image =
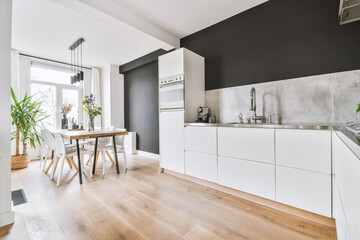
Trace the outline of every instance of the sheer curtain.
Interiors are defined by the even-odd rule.
[[[92,74],[91,89],[91,93],[94,94],[94,95],[96,99],[96,103],[98,106],[102,106],[101,99],[100,79],[100,73],[99,69],[95,68],[92,68]],[[95,127],[101,127],[102,125],[102,120],[101,122],[102,117],[100,116],[99,116],[95,118]]]
[[[20,89],[20,56],[18,51],[16,50],[11,50],[11,86],[13,89],[16,95],[19,95]],[[11,153],[12,155],[15,154],[16,146],[15,140],[14,140],[12,141],[11,142]],[[12,126],[12,131],[16,130],[15,129],[14,130]]]
[[[16,50],[11,50],[11,86],[16,94],[19,94],[20,84],[20,56],[18,51]]]

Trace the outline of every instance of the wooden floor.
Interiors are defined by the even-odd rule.
[[[29,168],[12,172],[12,190],[23,188],[28,198],[28,203],[16,206],[16,223],[11,226],[0,228],[0,239],[44,239],[48,240],[63,239],[143,239],[170,240],[183,239],[187,240],[234,239],[252,239],[257,240],[282,239],[286,240],[307,239],[336,239],[336,230],[331,227],[325,226],[305,220],[222,193],[167,174],[158,172],[158,161],[144,157],[134,156],[129,159],[129,169],[125,174],[122,166],[120,175],[115,174],[115,168],[108,163],[108,173],[105,178],[101,178],[101,166],[98,166],[97,177],[92,180],[85,176],[85,182],[81,187],[78,183],[78,177],[73,169],[65,169],[66,176],[60,187],[39,169],[39,162],[31,162]]]

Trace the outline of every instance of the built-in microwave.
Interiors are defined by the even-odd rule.
[[[179,75],[178,75],[160,79],[159,82],[159,104],[160,110],[177,110],[184,109],[184,82],[185,78],[183,74]]]

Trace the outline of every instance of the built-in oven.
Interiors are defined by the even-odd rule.
[[[177,110],[184,109],[184,82],[185,78],[183,74],[179,75],[178,75],[160,79],[159,82],[159,104],[160,110]]]

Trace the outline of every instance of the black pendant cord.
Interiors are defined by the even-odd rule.
[[[83,81],[84,79],[83,65],[82,52],[82,44],[85,40],[83,38],[79,38],[76,42],[69,47],[69,50],[71,50],[71,52],[74,52],[74,58],[72,54],[71,55],[71,64],[73,75],[71,78],[71,82],[72,84],[78,82]],[[90,68],[85,68],[88,69]]]

